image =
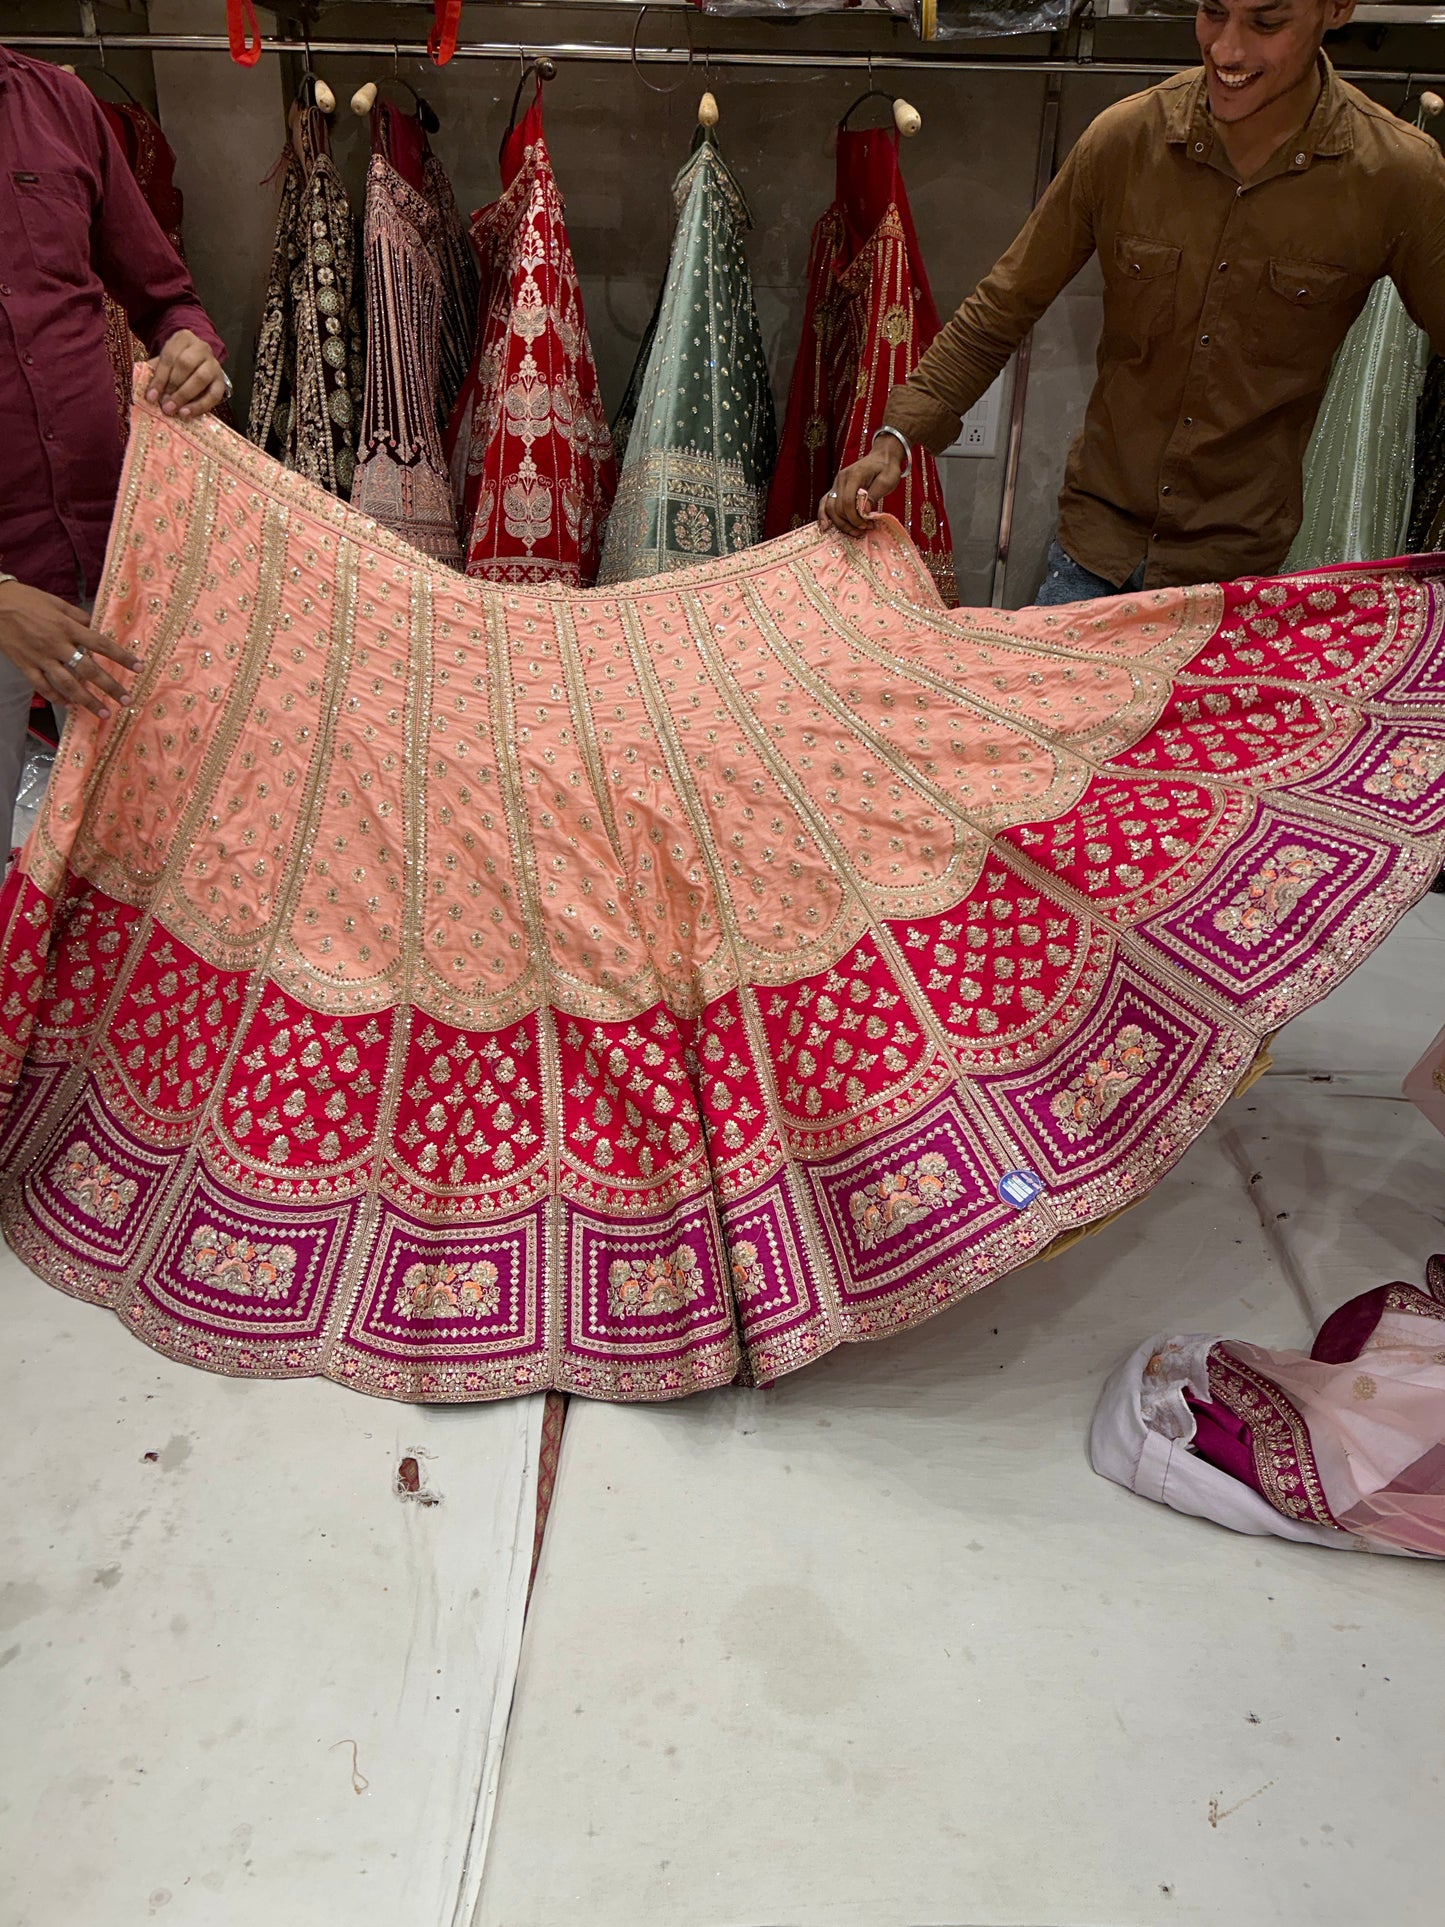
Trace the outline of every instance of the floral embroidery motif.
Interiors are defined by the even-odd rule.
[[[499,1266],[485,1259],[462,1263],[414,1263],[403,1273],[400,1309],[405,1315],[419,1319],[493,1316],[500,1307]]]
[[[670,1313],[684,1308],[702,1293],[703,1280],[696,1254],[685,1244],[672,1253],[652,1258],[612,1261],[608,1275],[609,1308],[615,1315],[640,1314],[649,1315]]]
[[[1415,802],[1445,773],[1445,745],[1416,737],[1408,737],[1401,740],[1390,752],[1385,763],[1365,780],[1363,787],[1367,793],[1390,801]]]
[[[1116,1108],[1122,1099],[1157,1062],[1162,1048],[1158,1039],[1145,1034],[1139,1025],[1126,1025],[1110,1048],[1087,1065],[1081,1075],[1053,1097],[1051,1112],[1067,1137],[1076,1142],[1090,1135]]]
[[[962,1193],[963,1183],[941,1152],[928,1152],[890,1172],[850,1195],[849,1208],[860,1245],[867,1251],[937,1210],[956,1201]]]
[[[692,554],[705,555],[714,552],[714,537],[712,516],[706,508],[693,504],[688,504],[679,508],[674,519],[674,536],[678,548]]]
[[[1291,844],[1265,860],[1235,897],[1217,911],[1213,919],[1216,930],[1242,947],[1252,947],[1273,934],[1298,904],[1307,889],[1334,869],[1334,860],[1322,852]]]
[[[286,1297],[293,1285],[296,1263],[295,1248],[285,1244],[258,1244],[247,1238],[231,1235],[212,1225],[197,1226],[179,1262],[182,1276],[237,1296],[271,1302]]]
[[[740,1301],[747,1302],[766,1290],[766,1277],[756,1244],[750,1240],[739,1240],[730,1249],[730,1274],[735,1295]]]
[[[58,1182],[62,1193],[86,1215],[108,1229],[115,1229],[123,1220],[137,1197],[138,1186],[135,1180],[121,1176],[85,1142],[78,1141],[67,1151]]]

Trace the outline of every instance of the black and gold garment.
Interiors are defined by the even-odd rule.
[[[1417,416],[1415,448],[1415,484],[1408,545],[1411,552],[1431,552],[1445,549],[1445,357],[1435,357],[1430,364]]]
[[[281,462],[334,494],[349,498],[354,474],[363,365],[355,225],[346,190],[330,155],[329,128],[319,110],[298,100],[290,112],[291,140],[283,158],[284,174],[271,271],[258,341],[249,425],[250,439]]]

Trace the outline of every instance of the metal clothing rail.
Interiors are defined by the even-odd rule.
[[[700,47],[655,47],[589,42],[529,43],[515,40],[459,42],[453,58],[515,62],[547,57],[578,62],[676,64],[710,67],[850,70],[885,69],[910,73],[1012,72],[1041,74],[1164,77],[1181,71],[1180,60],[1125,60],[1013,55],[969,59],[946,55],[895,54],[885,51],[848,53],[758,52]],[[107,34],[99,35],[26,33],[0,36],[7,47],[53,50],[230,53],[229,38],[219,34]],[[389,39],[353,40],[262,37],[263,52],[288,53],[311,59],[325,55],[375,58],[389,54],[425,62],[429,56],[425,42],[399,43]],[[1445,69],[1336,69],[1347,81],[1402,85],[1445,80]]]

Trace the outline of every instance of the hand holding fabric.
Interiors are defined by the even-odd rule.
[[[49,701],[89,709],[104,721],[111,714],[102,696],[124,705],[129,693],[96,660],[101,656],[132,671],[141,665],[133,654],[93,628],[86,613],[45,592],[12,580],[0,583],[0,651],[21,670],[38,693]]]
[[[881,438],[873,448],[838,473],[832,489],[819,503],[819,524],[825,530],[831,527],[848,534],[862,535],[887,497],[897,489],[903,478],[902,454],[896,441],[891,436]]]
[[[167,415],[179,414],[182,419],[198,418],[212,412],[227,396],[230,385],[212,348],[192,331],[183,329],[170,336],[148,365],[153,378],[146,399]]]

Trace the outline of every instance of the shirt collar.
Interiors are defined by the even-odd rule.
[[[1321,93],[1311,116],[1294,143],[1291,158],[1296,169],[1303,169],[1318,155],[1332,156],[1349,152],[1354,144],[1353,116],[1348,95],[1326,54],[1320,53]],[[1207,164],[1213,152],[1216,129],[1208,107],[1205,73],[1202,67],[1185,74],[1170,88],[1165,107],[1165,138],[1172,144],[1189,146],[1196,161]]]

